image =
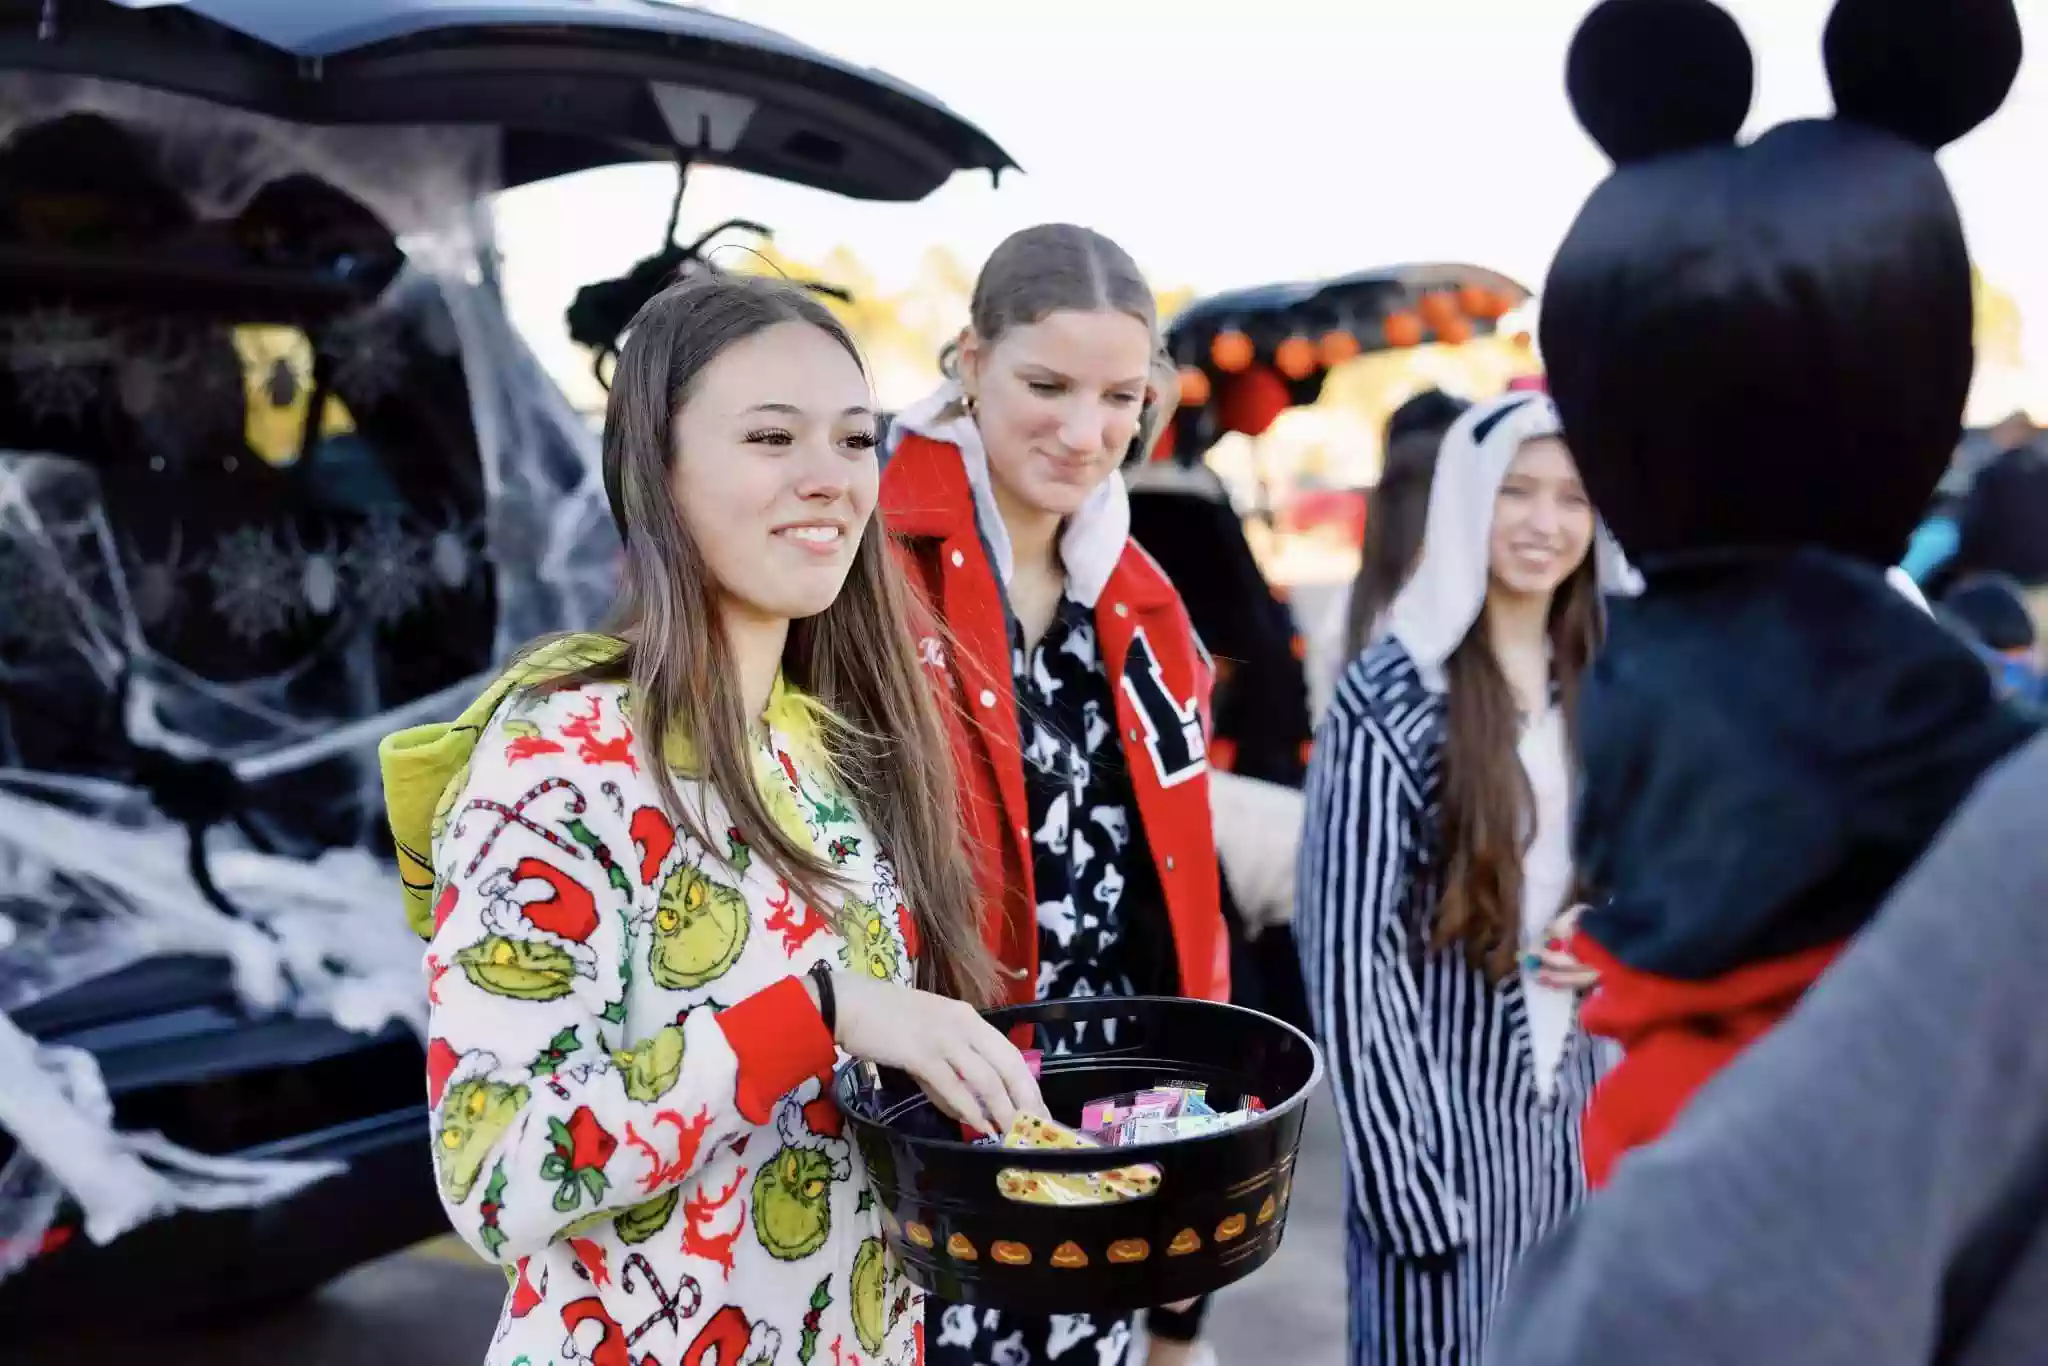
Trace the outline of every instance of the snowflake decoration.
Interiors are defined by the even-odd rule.
[[[374,515],[341,558],[356,604],[376,622],[383,625],[396,623],[418,606],[425,592],[432,552],[430,544],[404,526],[395,515]]]
[[[400,322],[377,309],[366,309],[342,319],[330,326],[319,339],[319,352],[331,363],[334,388],[347,402],[371,405],[398,391],[405,381],[406,359]]]
[[[100,369],[117,358],[113,337],[85,315],[64,307],[37,309],[8,320],[0,331],[0,346],[23,403],[37,419],[78,422],[86,415],[101,386]]]
[[[283,630],[297,610],[302,576],[293,556],[268,531],[246,525],[221,539],[206,572],[213,583],[213,608],[239,640],[254,645]]]

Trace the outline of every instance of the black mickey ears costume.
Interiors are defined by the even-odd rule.
[[[1641,596],[1611,601],[1606,642],[1580,687],[1574,861],[1598,900],[1582,932],[1616,962],[1601,991],[1611,1003],[1665,979],[1708,980],[1847,938],[1872,914],[1986,770],[2033,734],[2033,724],[2003,705],[1971,650],[1887,585],[1880,571],[1901,553],[1957,445],[1973,368],[1973,280],[1960,220],[1933,152],[1994,113],[2013,84],[2022,46],[2012,0],[1839,0],[1823,43],[1838,114],[1783,124],[1746,145],[1736,141],[1752,99],[1752,56],[1733,20],[1708,0],[1607,0],[1584,22],[1571,51],[1567,86],[1581,122],[1617,163],[1584,207],[1554,262],[1541,304],[1545,366],[1569,444],[1602,517],[1646,581]]]
[[[1837,115],[1782,124],[1746,146],[1736,141],[1754,92],[1751,52],[1733,19],[1708,0],[1606,0],[1584,22],[1571,47],[1567,86],[1579,120],[1617,167],[1589,199],[1556,258],[1543,294],[1542,341],[1551,388],[1591,494],[1632,560],[1653,580],[1659,565],[1703,553],[1820,548],[1881,565],[1897,558],[1954,451],[1973,370],[1971,269],[1959,217],[1933,153],[1990,118],[2009,94],[2023,47],[2012,0],[1840,0],[1822,44]]]

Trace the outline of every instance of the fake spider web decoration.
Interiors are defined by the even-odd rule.
[[[317,341],[319,354],[329,363],[335,388],[353,403],[376,404],[401,390],[406,376],[405,333],[397,319],[381,309],[368,309],[343,317],[323,332]]]
[[[393,625],[419,607],[427,589],[427,578],[433,547],[394,514],[377,514],[366,524],[341,557],[353,605],[378,625]]]
[[[76,424],[83,420],[101,390],[107,368],[118,356],[117,340],[92,319],[67,307],[33,309],[0,322],[0,351],[22,403],[35,418]]]
[[[6,605],[0,613],[0,649],[33,652],[59,647],[66,642],[69,619],[68,605],[61,588],[61,581],[43,556],[18,543],[0,541],[0,602]]]
[[[0,452],[0,539],[12,565],[65,564],[57,590],[36,609],[38,637],[62,635],[61,647],[0,660],[0,1124],[18,1144],[0,1172],[0,1278],[34,1254],[60,1200],[78,1208],[95,1242],[176,1209],[261,1204],[326,1171],[283,1161],[240,1172],[118,1133],[96,1095],[91,1056],[44,1047],[14,1028],[6,1012],[159,954],[223,957],[248,1007],[326,1017],[353,1031],[426,1023],[418,944],[396,912],[392,869],[368,843],[381,798],[374,745],[392,729],[454,715],[483,688],[491,668],[410,701],[380,696],[374,635],[342,624],[367,598],[388,613],[409,593],[378,564],[412,564],[426,593],[489,583],[496,607],[494,659],[535,635],[596,622],[614,591],[617,557],[593,434],[514,332],[483,268],[500,140],[487,128],[303,128],[137,87],[62,75],[0,74],[0,146],[24,128],[73,113],[97,114],[133,131],[164,185],[177,185],[200,220],[231,219],[271,182],[311,174],[364,204],[403,240],[410,263],[374,306],[384,319],[356,318],[316,340],[335,381],[369,402],[392,377],[378,327],[395,321],[414,344],[459,363],[477,441],[486,506],[482,524],[304,547],[277,537],[182,538],[153,563],[120,556],[89,467],[31,452]],[[112,336],[66,311],[9,314],[0,307],[0,382],[36,415],[75,422],[105,408],[125,413],[140,434],[136,461],[171,478],[204,436],[200,385],[239,402],[240,364],[194,332]],[[364,843],[313,851],[287,841],[265,854],[225,827],[207,838],[213,880],[241,915],[225,916],[191,882],[185,835],[121,769],[40,769],[25,761],[39,723],[21,698],[83,699],[118,720],[110,745],[146,747],[184,762],[222,762],[252,794],[286,794],[352,820]],[[287,671],[228,683],[197,676],[151,647],[146,623],[221,604],[244,637],[320,611],[331,598],[335,624]]]
[[[206,571],[213,587],[213,608],[237,638],[249,644],[260,644],[286,629],[300,605],[301,566],[268,529],[245,526],[223,537]]]

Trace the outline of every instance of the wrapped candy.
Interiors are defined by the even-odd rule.
[[[1171,1141],[1214,1133],[1241,1125],[1264,1110],[1257,1097],[1246,1097],[1242,1108],[1223,1114],[1208,1104],[1206,1086],[1196,1083],[1169,1083],[1149,1090],[1096,1100],[1083,1107],[1081,1134],[1108,1148]]]
[[[1006,1197],[1023,1203],[1068,1206],[1107,1204],[1142,1198],[1157,1191],[1161,1178],[1158,1168],[1147,1163],[1099,1173],[1056,1173],[1007,1168],[998,1174],[998,1187]],[[1037,1116],[1019,1114],[1000,1143],[1006,1149],[1089,1149],[1101,1144],[1054,1121]]]

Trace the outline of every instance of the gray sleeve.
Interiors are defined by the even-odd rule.
[[[2040,1221],[2042,1160],[2048,1136],[2048,739],[2035,741],[1986,780],[1871,925],[1786,1022],[1700,1092],[1665,1139],[1623,1161],[1610,1185],[1519,1268],[1491,1331],[1488,1366],[1756,1366],[1925,1366],[1959,1304],[1950,1272],[2016,1220]]]

